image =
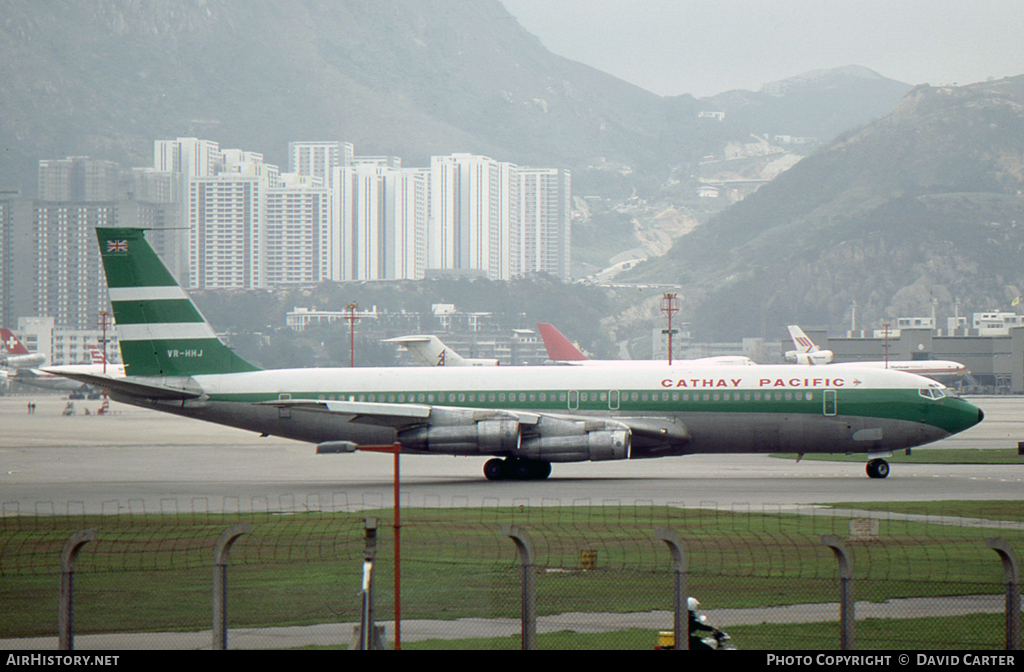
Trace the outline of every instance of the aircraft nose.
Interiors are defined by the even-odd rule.
[[[978,423],[982,422],[985,416],[985,415],[983,410],[979,408],[978,411]]]

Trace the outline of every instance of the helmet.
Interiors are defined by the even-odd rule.
[[[699,607],[700,603],[698,600],[690,596],[687,600],[687,607],[689,611],[695,611]]]

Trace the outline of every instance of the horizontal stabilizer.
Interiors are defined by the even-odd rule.
[[[178,400],[193,399],[202,396],[203,392],[190,378],[176,377],[144,377],[114,378],[107,375],[74,372],[74,367],[47,367],[42,370],[48,373],[61,376],[115,393],[133,397],[160,400]]]

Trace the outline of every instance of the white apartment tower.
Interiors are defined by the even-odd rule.
[[[331,209],[331,194],[319,178],[288,173],[281,175],[281,185],[266,189],[265,230],[265,281],[267,287],[314,284],[330,277]]]
[[[521,223],[517,245],[518,249],[516,274],[544,272],[566,280],[569,276],[571,232],[571,175],[568,170],[549,168],[519,168],[519,208]]]
[[[157,171],[183,174],[186,178],[215,176],[223,164],[223,156],[217,142],[195,138],[178,138],[174,140],[157,140],[154,144],[154,167]]]
[[[424,277],[426,256],[426,227],[429,210],[429,172],[425,169],[405,169],[389,166],[387,161],[361,161],[357,158],[354,165],[336,168],[333,195],[334,218],[338,244],[333,262],[334,279],[342,280],[415,279]]]
[[[431,213],[427,239],[428,255],[428,268],[445,272],[481,274],[491,279],[510,279],[514,273],[513,262],[515,255],[510,242],[518,237],[518,184],[516,166],[481,156],[460,153],[447,156],[434,156],[431,160]]]
[[[354,156],[354,147],[352,143],[333,141],[304,141],[289,143],[289,171],[298,175],[318,177],[328,189],[333,187],[334,168],[352,165]]]
[[[264,244],[265,192],[268,186],[264,177],[224,174],[213,177],[196,177],[189,180],[187,209],[189,241],[189,287],[196,288],[252,289],[264,286]]]

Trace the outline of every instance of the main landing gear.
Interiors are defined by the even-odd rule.
[[[492,481],[503,480],[541,480],[547,478],[551,472],[551,466],[549,462],[529,460],[515,458],[499,459],[495,458],[487,461],[484,466],[483,471],[487,479]]]
[[[885,479],[889,474],[890,468],[888,463],[884,459],[876,458],[868,461],[866,467],[866,472],[869,477],[873,479]]]

